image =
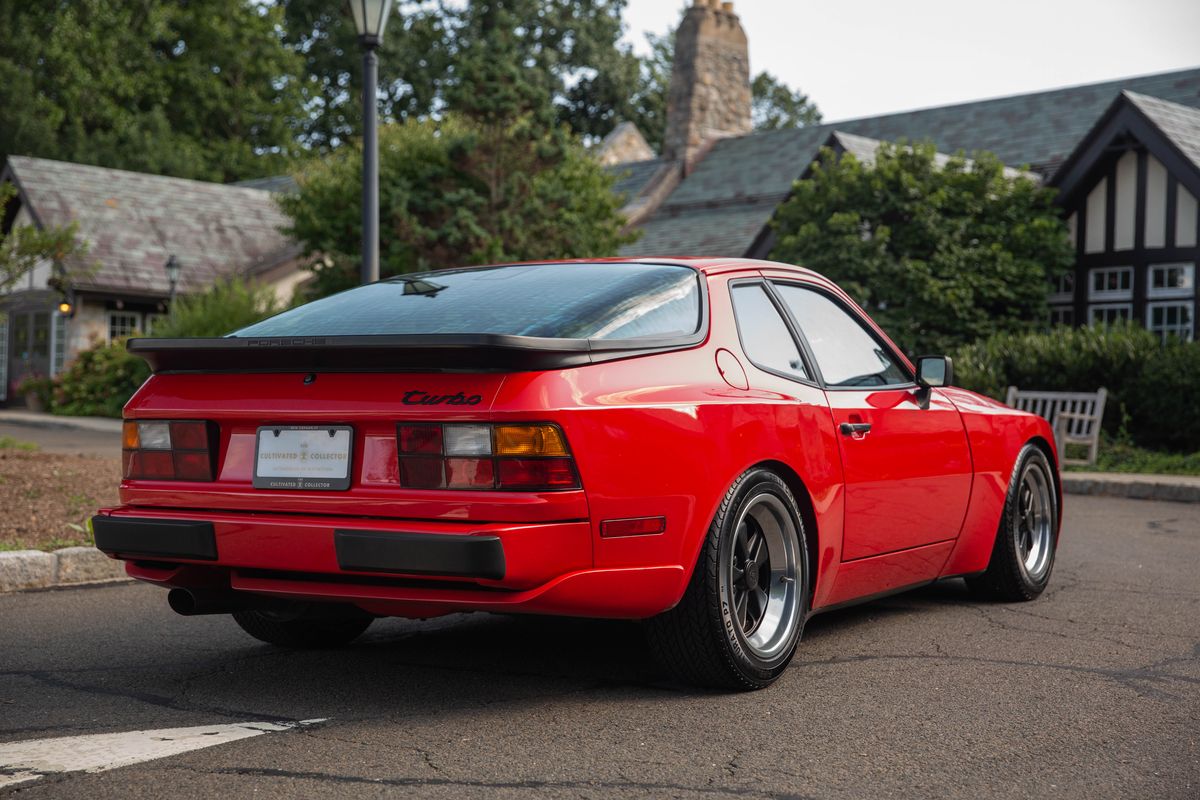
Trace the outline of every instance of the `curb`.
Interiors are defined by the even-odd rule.
[[[123,420],[100,417],[75,417],[4,409],[0,411],[0,423],[30,427],[75,430],[79,430],[120,435]]]
[[[123,562],[113,559],[93,547],[70,547],[48,553],[34,550],[0,552],[0,594],[25,590],[129,580],[125,573]]]
[[[1069,494],[1189,503],[1200,503],[1200,482],[1172,482],[1170,476],[1162,476],[1161,481],[1151,476],[1125,476],[1114,474],[1098,477],[1092,474],[1087,474],[1064,472],[1061,476],[1063,491]]]

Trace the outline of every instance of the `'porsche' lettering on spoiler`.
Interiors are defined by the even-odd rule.
[[[133,338],[127,342],[128,351],[145,359],[156,373],[183,372],[400,371],[495,371],[502,372],[556,369],[689,347],[702,343],[704,332],[691,336],[668,339],[637,339],[619,340],[565,339],[489,334],[426,334],[261,338]]]

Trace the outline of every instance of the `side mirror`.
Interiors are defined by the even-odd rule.
[[[917,402],[922,409],[927,409],[930,404],[932,388],[950,386],[953,382],[953,363],[951,358],[944,356],[923,356],[917,358],[917,379],[918,387],[916,395]]]
[[[944,356],[922,356],[917,359],[917,383],[923,387],[945,387],[953,384],[953,363],[951,358]]]

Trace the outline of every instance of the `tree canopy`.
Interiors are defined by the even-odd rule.
[[[208,0],[180,3],[169,0],[75,0],[69,3],[31,3],[0,1],[0,103],[5,109],[5,124],[0,126],[0,156],[23,154],[186,177],[223,181],[279,173],[297,149],[293,132],[305,114],[297,79],[304,69],[301,59],[283,43],[281,10],[243,0]]]
[[[839,157],[829,149],[823,151],[809,178],[795,183],[791,198],[779,209],[774,224],[778,239],[771,258],[812,268],[840,284],[909,352],[952,352],[959,346],[998,332],[1026,330],[1045,324],[1047,286],[1074,262],[1065,225],[1052,203],[1053,193],[1027,177],[1009,177],[997,157],[982,152],[969,161],[960,155],[938,165],[933,145],[882,145],[872,167],[847,154]]]

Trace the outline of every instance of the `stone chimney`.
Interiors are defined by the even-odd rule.
[[[685,172],[689,171],[710,143],[719,138],[744,134],[752,131],[750,79],[747,38],[731,3],[718,0],[694,0],[693,6],[687,9],[676,35],[674,60],[667,106],[667,119],[663,150],[664,158],[682,162]]]

